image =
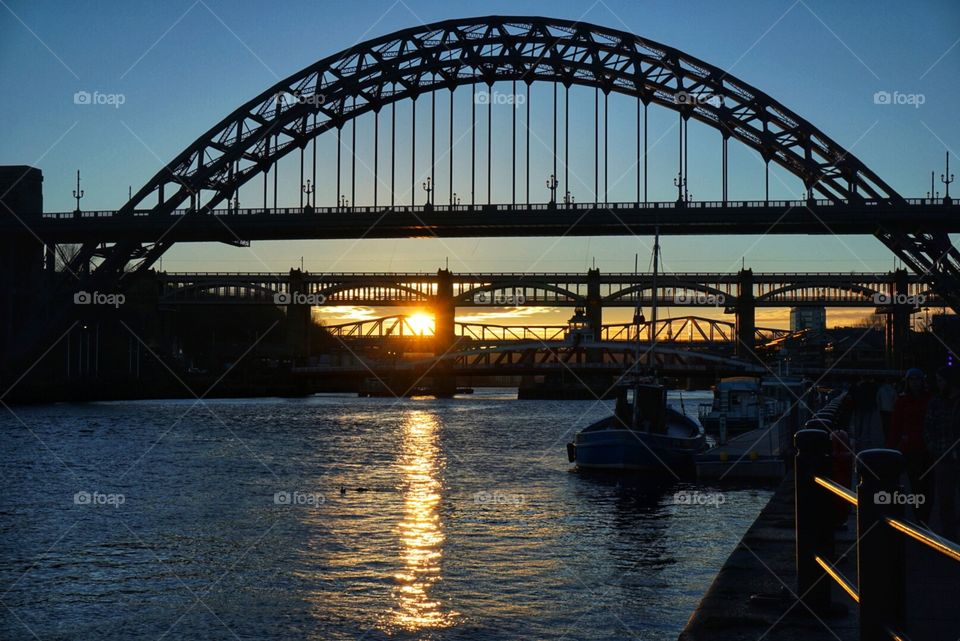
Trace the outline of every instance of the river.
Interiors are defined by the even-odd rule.
[[[643,640],[675,639],[729,553],[771,495],[770,488],[699,486],[692,482],[640,483],[573,473],[564,446],[576,430],[610,412],[612,404],[583,401],[516,401],[514,389],[478,389],[476,394],[452,399],[363,399],[334,394],[295,399],[144,401],[14,407],[0,418],[0,436],[4,445],[0,587],[3,591],[0,639],[324,639]],[[685,410],[692,414],[709,393],[684,393]]]

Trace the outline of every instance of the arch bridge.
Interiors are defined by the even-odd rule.
[[[77,289],[109,291],[131,282],[130,274],[143,274],[176,242],[217,241],[240,245],[262,239],[401,237],[612,235],[663,233],[873,234],[952,308],[960,309],[960,256],[947,233],[960,230],[960,206],[951,199],[911,199],[899,194],[857,157],[796,112],[754,86],[680,50],[631,33],[580,22],[530,16],[487,16],[443,21],[383,35],[321,59],[268,88],[239,107],[193,141],[115,211],[43,212],[36,176],[26,169],[0,223],[4,235],[3,338],[13,361],[27,362],[69,325],[76,312],[68,302]],[[649,108],[667,109],[677,115],[676,197],[655,199],[660,185],[649,185]],[[709,199],[694,199],[697,177],[689,172],[688,137],[691,120],[715,131],[720,150],[720,192]],[[731,140],[757,153],[764,164],[755,198],[730,199],[728,149]],[[633,195],[614,203],[610,192],[608,143],[627,147],[634,156]],[[570,172],[570,118],[576,131],[586,127],[593,133],[593,170],[581,179]],[[609,135],[610,101],[625,101],[635,107],[634,132],[618,126],[613,142]],[[791,175],[798,192],[794,200],[771,199],[769,185],[771,164]],[[550,108],[546,136],[531,146],[532,101],[543,99]],[[357,128],[372,129],[371,163],[358,158]],[[548,191],[538,198],[531,187],[531,165],[549,174]],[[593,92],[593,110],[573,114],[571,92]],[[497,90],[516,97],[508,118],[493,113]],[[321,139],[333,148],[323,170],[317,158]],[[508,179],[493,181],[494,165],[511,168]],[[454,160],[469,147],[468,170]],[[370,179],[358,185],[358,161]],[[279,180],[281,166],[297,187]],[[493,129],[508,133],[494,144]],[[486,135],[477,139],[477,122],[484,125]],[[574,198],[574,180],[583,188]],[[548,88],[539,97],[534,85]]]

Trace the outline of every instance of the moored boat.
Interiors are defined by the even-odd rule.
[[[677,476],[694,468],[694,456],[706,447],[705,437],[696,421],[667,406],[667,389],[657,383],[655,375],[645,382],[634,373],[628,379],[628,383],[619,386],[614,415],[591,424],[575,435],[574,441],[567,445],[569,461],[577,464],[577,469],[643,473]],[[660,247],[658,231],[654,240],[652,280],[653,301],[650,327],[656,328],[657,306],[657,278]],[[639,347],[640,326],[645,320],[638,306],[634,315],[637,326],[638,351],[634,359],[634,367],[640,362]],[[656,338],[654,333],[648,362],[655,363]]]
[[[638,383],[623,388],[618,398],[615,413],[611,416],[595,422],[578,433],[573,442],[568,444],[568,459],[577,464],[577,469],[679,475],[692,469],[694,456],[705,448],[705,440],[697,422],[666,405],[666,388],[656,383]]]

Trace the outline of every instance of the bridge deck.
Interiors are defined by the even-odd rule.
[[[33,232],[46,241],[64,243],[123,240],[149,242],[162,238],[169,242],[301,239],[459,237],[580,236],[652,235],[658,230],[669,235],[724,234],[874,234],[881,227],[912,232],[960,232],[960,204],[913,198],[894,205],[886,201],[696,201],[679,205],[675,202],[580,203],[568,205],[533,204],[316,208],[219,209],[197,212],[181,209],[168,213],[145,210],[132,211],[54,212],[22,217]],[[1,230],[18,233],[23,229],[20,222],[5,216],[0,222]]]

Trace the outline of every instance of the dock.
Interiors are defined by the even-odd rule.
[[[830,480],[829,432],[819,429],[805,429],[797,433],[796,454],[782,483],[728,558],[679,637],[679,641],[764,639],[862,641],[893,638],[914,641],[941,641],[960,638],[960,619],[956,611],[956,595],[960,585],[960,545],[913,521],[913,514],[902,505],[876,500],[877,494],[903,492],[904,472],[902,455],[895,450],[873,449],[858,453],[858,464],[871,473],[858,473],[855,488]],[[849,511],[846,515],[837,508],[845,504]]]
[[[787,470],[785,458],[789,453],[789,439],[783,434],[784,430],[777,424],[767,428],[750,430],[729,440],[724,444],[715,446],[696,457],[695,462],[698,479],[717,481],[724,480],[782,480]]]

